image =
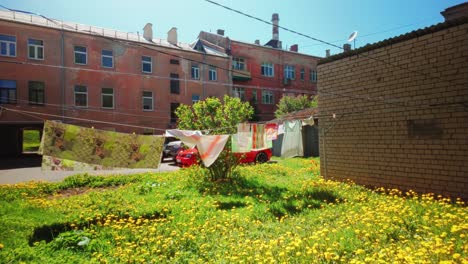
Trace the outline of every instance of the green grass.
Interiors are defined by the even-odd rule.
[[[38,130],[24,130],[23,133],[23,151],[36,151],[39,149],[40,143],[40,131]]]
[[[421,196],[410,192],[403,194],[396,190],[371,191],[353,184],[328,181],[320,177],[318,159],[303,159],[295,158],[254,166],[240,166],[233,182],[205,182],[206,172],[196,167],[175,172],[106,177],[82,175],[73,176],[60,183],[32,183],[0,186],[0,259],[2,263],[127,263],[272,263],[387,263],[391,262],[402,263],[438,263],[444,261],[459,263],[468,257],[466,239],[468,229],[466,208],[461,201],[454,203],[428,195]]]

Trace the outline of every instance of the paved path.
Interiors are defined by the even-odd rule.
[[[0,184],[11,184],[32,181],[46,181],[55,182],[63,180],[65,177],[76,174],[86,172],[67,171],[41,171],[41,157],[36,155],[27,155],[14,159],[0,159]],[[161,164],[159,169],[136,169],[114,170],[88,171],[87,173],[91,175],[122,174],[132,174],[146,172],[164,172],[177,170],[179,169],[173,162],[167,159]]]

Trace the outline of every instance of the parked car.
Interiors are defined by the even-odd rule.
[[[174,138],[167,138],[163,148],[162,159],[169,158],[170,158],[175,161],[177,154],[182,147],[183,143],[179,140],[177,140]]]
[[[240,158],[240,164],[251,163],[263,163],[267,162],[271,159],[272,153],[271,149],[263,149],[259,150],[253,150],[249,152],[243,153],[233,153]],[[176,158],[176,162],[178,166],[183,167],[189,167],[199,163],[199,156],[197,148],[190,148],[188,149],[179,151]]]

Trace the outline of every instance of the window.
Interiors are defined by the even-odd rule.
[[[3,56],[15,57],[16,55],[16,38],[15,36],[3,35],[0,34],[0,55]]]
[[[180,104],[178,103],[171,103],[170,106],[170,122],[172,123],[176,123],[177,121],[177,115],[175,113],[176,109],[178,108]]]
[[[274,76],[274,65],[271,63],[262,63],[261,68],[261,73],[263,76],[272,77]]]
[[[233,69],[237,70],[241,70],[242,71],[246,70],[245,64],[245,60],[242,58],[233,58],[232,65]]]
[[[238,87],[233,87],[233,97],[241,98],[240,99],[241,101],[245,101],[245,92],[244,88]]]
[[[143,91],[142,97],[143,111],[153,111],[153,92],[149,91]]]
[[[199,66],[196,64],[195,64],[191,66],[191,78],[194,79],[199,79]]]
[[[85,47],[79,46],[75,46],[74,49],[74,56],[75,64],[87,64],[87,48]]]
[[[171,73],[170,76],[171,80],[170,81],[170,92],[173,94],[179,94],[180,92],[180,84],[179,75],[177,74]]]
[[[315,70],[311,70],[310,73],[310,80],[313,82],[317,82],[317,72]]]
[[[192,104],[194,104],[198,102],[199,100],[200,102],[200,96],[196,94],[193,94],[192,97]]]
[[[272,91],[263,90],[262,93],[262,103],[265,104],[274,104],[274,100],[273,93]]]
[[[300,78],[303,82],[305,78],[305,72],[304,68],[301,68],[300,73]]]
[[[29,104],[44,105],[45,101],[45,86],[44,82],[33,81],[29,81],[28,85],[29,89]]]
[[[102,50],[101,55],[101,57],[102,67],[109,68],[113,68],[113,51],[111,50]]]
[[[258,101],[257,92],[255,89],[252,93],[252,101],[254,104],[258,104]]]
[[[75,106],[80,107],[87,107],[87,98],[88,100],[87,88],[86,86],[76,85],[74,89],[75,105]]]
[[[14,80],[0,80],[0,104],[16,104],[16,81]]]
[[[179,65],[179,60],[174,59],[170,59],[170,64],[177,65]]]
[[[44,58],[44,47],[43,42],[42,40],[32,39],[28,39],[28,56],[30,59],[43,60]]]
[[[216,81],[217,79],[217,71],[215,67],[211,66],[210,65],[209,72],[209,80],[212,81]]]
[[[114,107],[114,95],[113,88],[102,88],[101,91],[101,98],[102,108],[106,108],[113,109]]]
[[[152,73],[152,58],[147,56],[142,56],[142,72],[147,73]]]
[[[295,78],[295,67],[290,65],[285,65],[284,72],[284,78],[287,79],[294,80]]]

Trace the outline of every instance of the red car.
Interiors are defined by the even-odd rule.
[[[264,163],[270,160],[272,155],[271,149],[263,149],[259,150],[253,150],[249,152],[245,153],[233,153],[240,158],[240,163]],[[193,165],[198,164],[199,159],[198,156],[198,150],[195,148],[188,149],[179,151],[176,157],[176,162],[178,166],[183,167],[189,167]]]

